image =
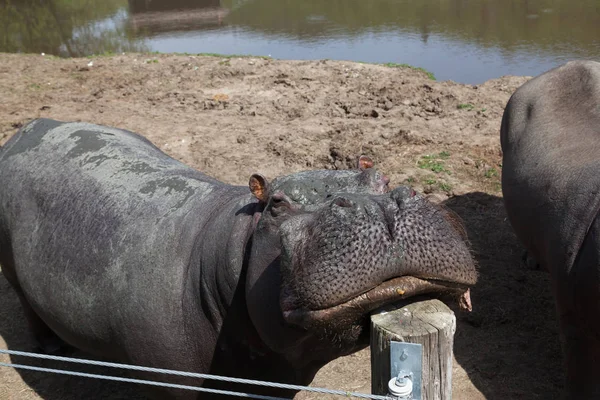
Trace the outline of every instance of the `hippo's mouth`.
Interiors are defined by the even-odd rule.
[[[460,308],[467,311],[472,311],[470,296],[470,288],[466,285],[433,279],[419,278],[411,276],[403,276],[386,281],[372,289],[345,302],[325,309],[313,310],[293,308],[282,302],[282,309],[285,320],[289,323],[300,326],[307,326],[316,323],[363,316],[378,308],[390,303],[418,295],[430,293],[443,294],[449,294],[458,297]]]

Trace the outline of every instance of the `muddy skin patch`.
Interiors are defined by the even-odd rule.
[[[87,153],[96,152],[100,150],[105,147],[108,143],[104,140],[99,137],[101,135],[111,135],[113,134],[102,133],[90,131],[81,130],[71,134],[69,137],[77,140],[76,144],[66,155],[67,157],[72,158],[77,158]]]
[[[183,199],[173,206],[174,209],[180,209],[195,192],[194,188],[189,186],[186,181],[178,177],[171,177],[171,178],[160,180],[154,180],[149,182],[138,191],[142,194],[148,195],[152,197],[158,189],[167,189],[165,194],[166,196],[180,194],[184,195]]]
[[[61,125],[61,122],[52,120],[38,120],[35,122],[30,123],[23,128],[17,144],[6,149],[5,157],[10,157],[36,148],[41,144],[46,133]]]
[[[159,171],[159,169],[152,167],[148,164],[144,162],[123,162],[124,167],[120,170],[123,172],[129,172],[142,175],[145,174]]]
[[[97,167],[99,166],[105,161],[118,158],[119,157],[115,156],[112,157],[101,154],[99,155],[93,156],[86,159],[83,163],[83,165],[93,164]]]

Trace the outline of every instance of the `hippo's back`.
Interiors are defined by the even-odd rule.
[[[0,185],[4,186],[8,183],[18,186],[24,179],[29,185],[33,180],[50,189],[54,187],[59,192],[67,183],[74,183],[89,190],[93,187],[105,193],[111,193],[125,200],[130,198],[138,203],[154,204],[164,209],[172,208],[177,209],[183,207],[192,194],[208,193],[216,186],[223,186],[219,182],[193,169],[166,155],[145,138],[132,132],[83,122],[63,122],[47,119],[37,119],[26,125],[10,139],[0,151]]]
[[[181,300],[190,258],[203,223],[210,218],[225,192],[231,197],[240,191],[217,181],[167,156],[141,136],[127,131],[85,123],[65,123],[43,119],[30,123],[13,136],[0,151],[0,260],[3,270],[26,295],[32,306],[45,322],[66,341],[88,352],[98,348],[105,352],[118,349],[112,341],[116,330],[131,327],[127,332],[144,332],[152,325],[157,332],[167,332],[177,338],[176,328],[182,329]],[[155,334],[150,340],[168,340]],[[131,337],[121,333],[120,341]]]
[[[600,206],[600,109],[600,63],[589,61],[573,61],[545,73],[527,82],[513,94],[506,107],[501,126],[501,142],[503,153],[503,165],[502,184],[508,215],[520,238],[540,262],[570,264]]]

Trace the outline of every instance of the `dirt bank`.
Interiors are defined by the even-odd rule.
[[[472,292],[474,311],[469,315],[458,314],[453,382],[455,399],[556,399],[561,386],[560,352],[547,276],[544,272],[527,270],[520,263],[521,250],[506,220],[501,201],[499,127],[503,108],[511,93],[528,78],[507,76],[478,86],[432,81],[423,73],[412,69],[333,61],[280,61],[257,58],[232,58],[176,55],[127,55],[80,59],[58,59],[45,56],[0,54],[0,144],[7,140],[25,121],[40,116],[68,120],[84,120],[129,129],[145,135],[168,154],[228,183],[246,184],[251,173],[258,172],[270,177],[310,168],[347,168],[359,153],[372,156],[380,169],[389,175],[393,185],[408,183],[450,206],[464,219],[480,267],[481,281]],[[20,373],[0,367],[0,399],[74,399],[135,398],[130,386],[34,373]],[[320,372],[312,385],[363,392],[370,392],[369,354],[367,350],[332,362]],[[17,299],[5,280],[0,278],[0,347],[30,351],[32,345]],[[297,399],[327,398],[302,392]]]

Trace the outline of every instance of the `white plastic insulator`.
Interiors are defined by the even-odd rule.
[[[410,378],[405,378],[405,384],[401,386],[397,385],[397,378],[393,377],[388,383],[388,388],[391,394],[396,397],[400,399],[405,399],[412,394],[413,386],[412,382]]]

